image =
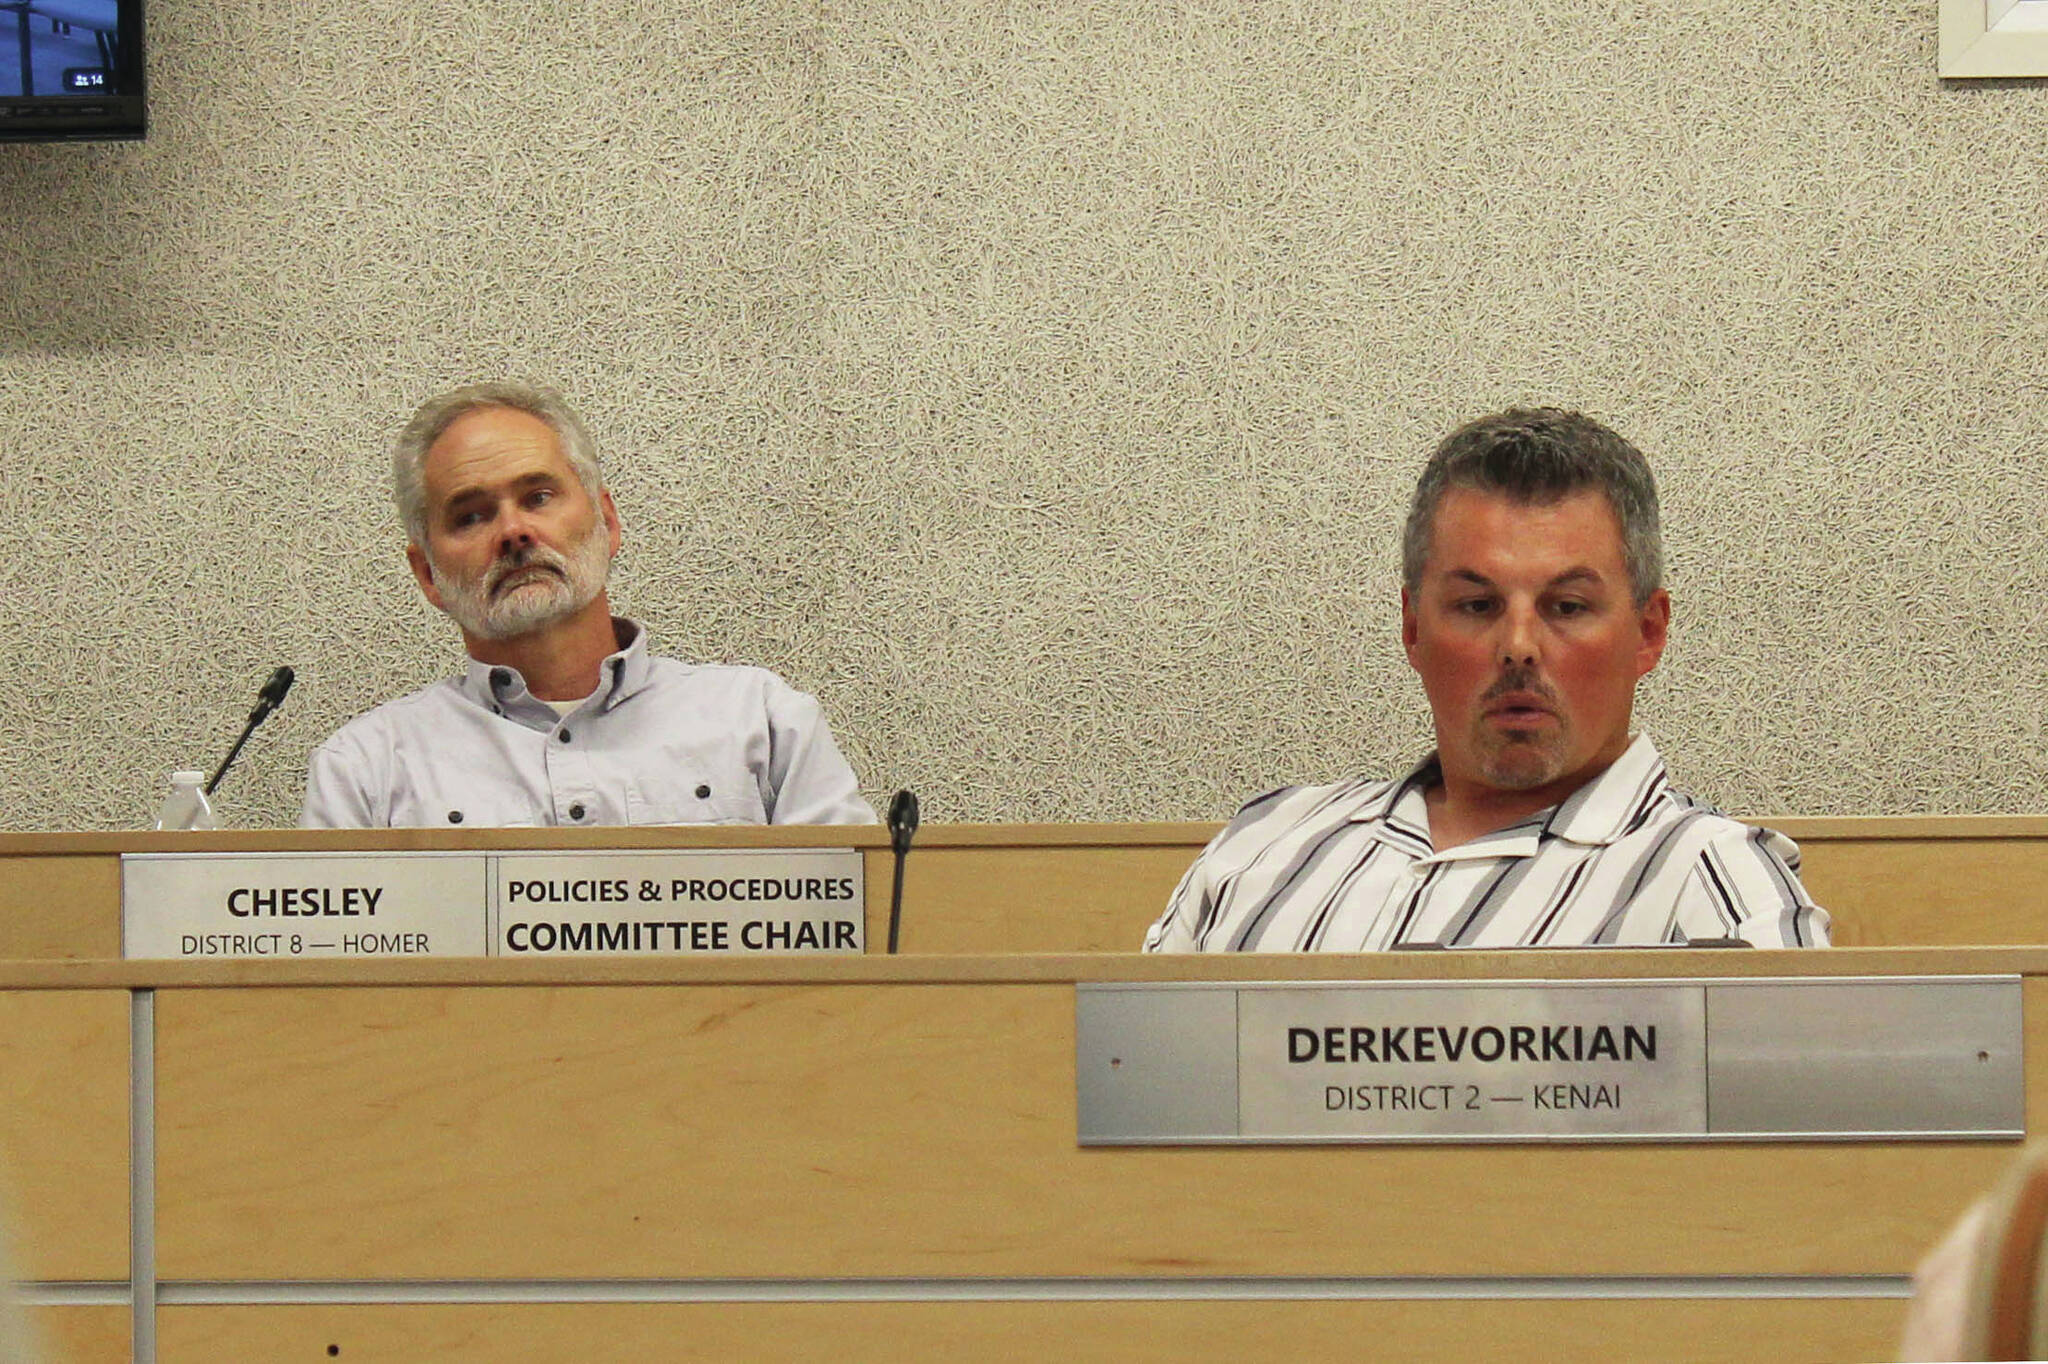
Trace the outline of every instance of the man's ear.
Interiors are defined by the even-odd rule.
[[[1671,612],[1671,601],[1667,591],[1660,588],[1653,592],[1640,611],[1641,644],[1637,656],[1637,677],[1645,676],[1656,667],[1666,646]]]
[[[616,557],[622,547],[622,525],[611,494],[607,488],[599,493],[599,505],[600,513],[608,529],[612,557]]]
[[[1401,618],[1401,636],[1404,649],[1408,656],[1410,664],[1414,666],[1414,656],[1418,639],[1418,628],[1413,604],[1407,588],[1403,587],[1400,594]]]
[[[408,563],[424,596],[437,609],[446,610],[440,591],[434,581],[431,566],[424,551],[417,544],[408,544],[406,552]]]

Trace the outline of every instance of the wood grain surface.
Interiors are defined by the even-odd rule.
[[[0,992],[0,1158],[5,1163],[3,1204],[15,1211],[14,1243],[18,1274],[27,1279],[124,1280],[128,1273],[130,996],[123,990]]]
[[[1071,985],[903,984],[860,985],[177,990],[158,995],[159,1267],[171,1279],[587,1278],[1089,1275],[1901,1274],[2011,1155],[2005,1144],[1954,1144],[1085,1149],[1075,1146]],[[2040,982],[2030,982],[2029,1017],[2041,1018]]]
[[[160,1310],[159,1357],[163,1364],[215,1364],[223,1360],[331,1360],[339,1364],[561,1364],[639,1364],[643,1361],[845,1361],[849,1364],[899,1364],[906,1360],[1057,1359],[1066,1364],[1118,1364],[1145,1359],[1242,1361],[1291,1359],[1679,1361],[1792,1364],[1892,1358],[1904,1312],[1901,1300],[1865,1300],[1056,1302],[613,1305],[181,1307]]]

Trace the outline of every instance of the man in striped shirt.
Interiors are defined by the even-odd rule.
[[[1734,937],[1765,948],[1826,945],[1829,920],[1799,885],[1797,848],[1783,836],[1728,819],[1674,791],[1650,738],[1630,734],[1635,685],[1660,661],[1670,617],[1654,479],[1640,452],[1613,432],[1579,413],[1540,409],[1508,411],[1466,424],[1440,444],[1418,482],[1403,540],[1402,640],[1433,711],[1438,750],[1402,778],[1283,789],[1249,802],[1199,856],[1146,940],[1147,951],[1370,951],[1406,944],[1476,947],[1675,944]]]

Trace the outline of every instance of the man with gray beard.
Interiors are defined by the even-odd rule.
[[[318,827],[873,823],[875,818],[812,699],[761,668],[687,664],[650,655],[642,627],[610,613],[606,587],[622,526],[583,424],[555,392],[503,382],[464,387],[425,403],[401,432],[394,453],[394,495],[409,538],[407,559],[425,597],[459,625],[470,659],[465,675],[378,707],[340,729],[312,755],[301,826]]]

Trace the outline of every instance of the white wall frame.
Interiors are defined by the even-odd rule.
[[[1945,78],[2019,77],[2048,75],[2048,0],[1940,0],[1938,58],[1939,74]]]

